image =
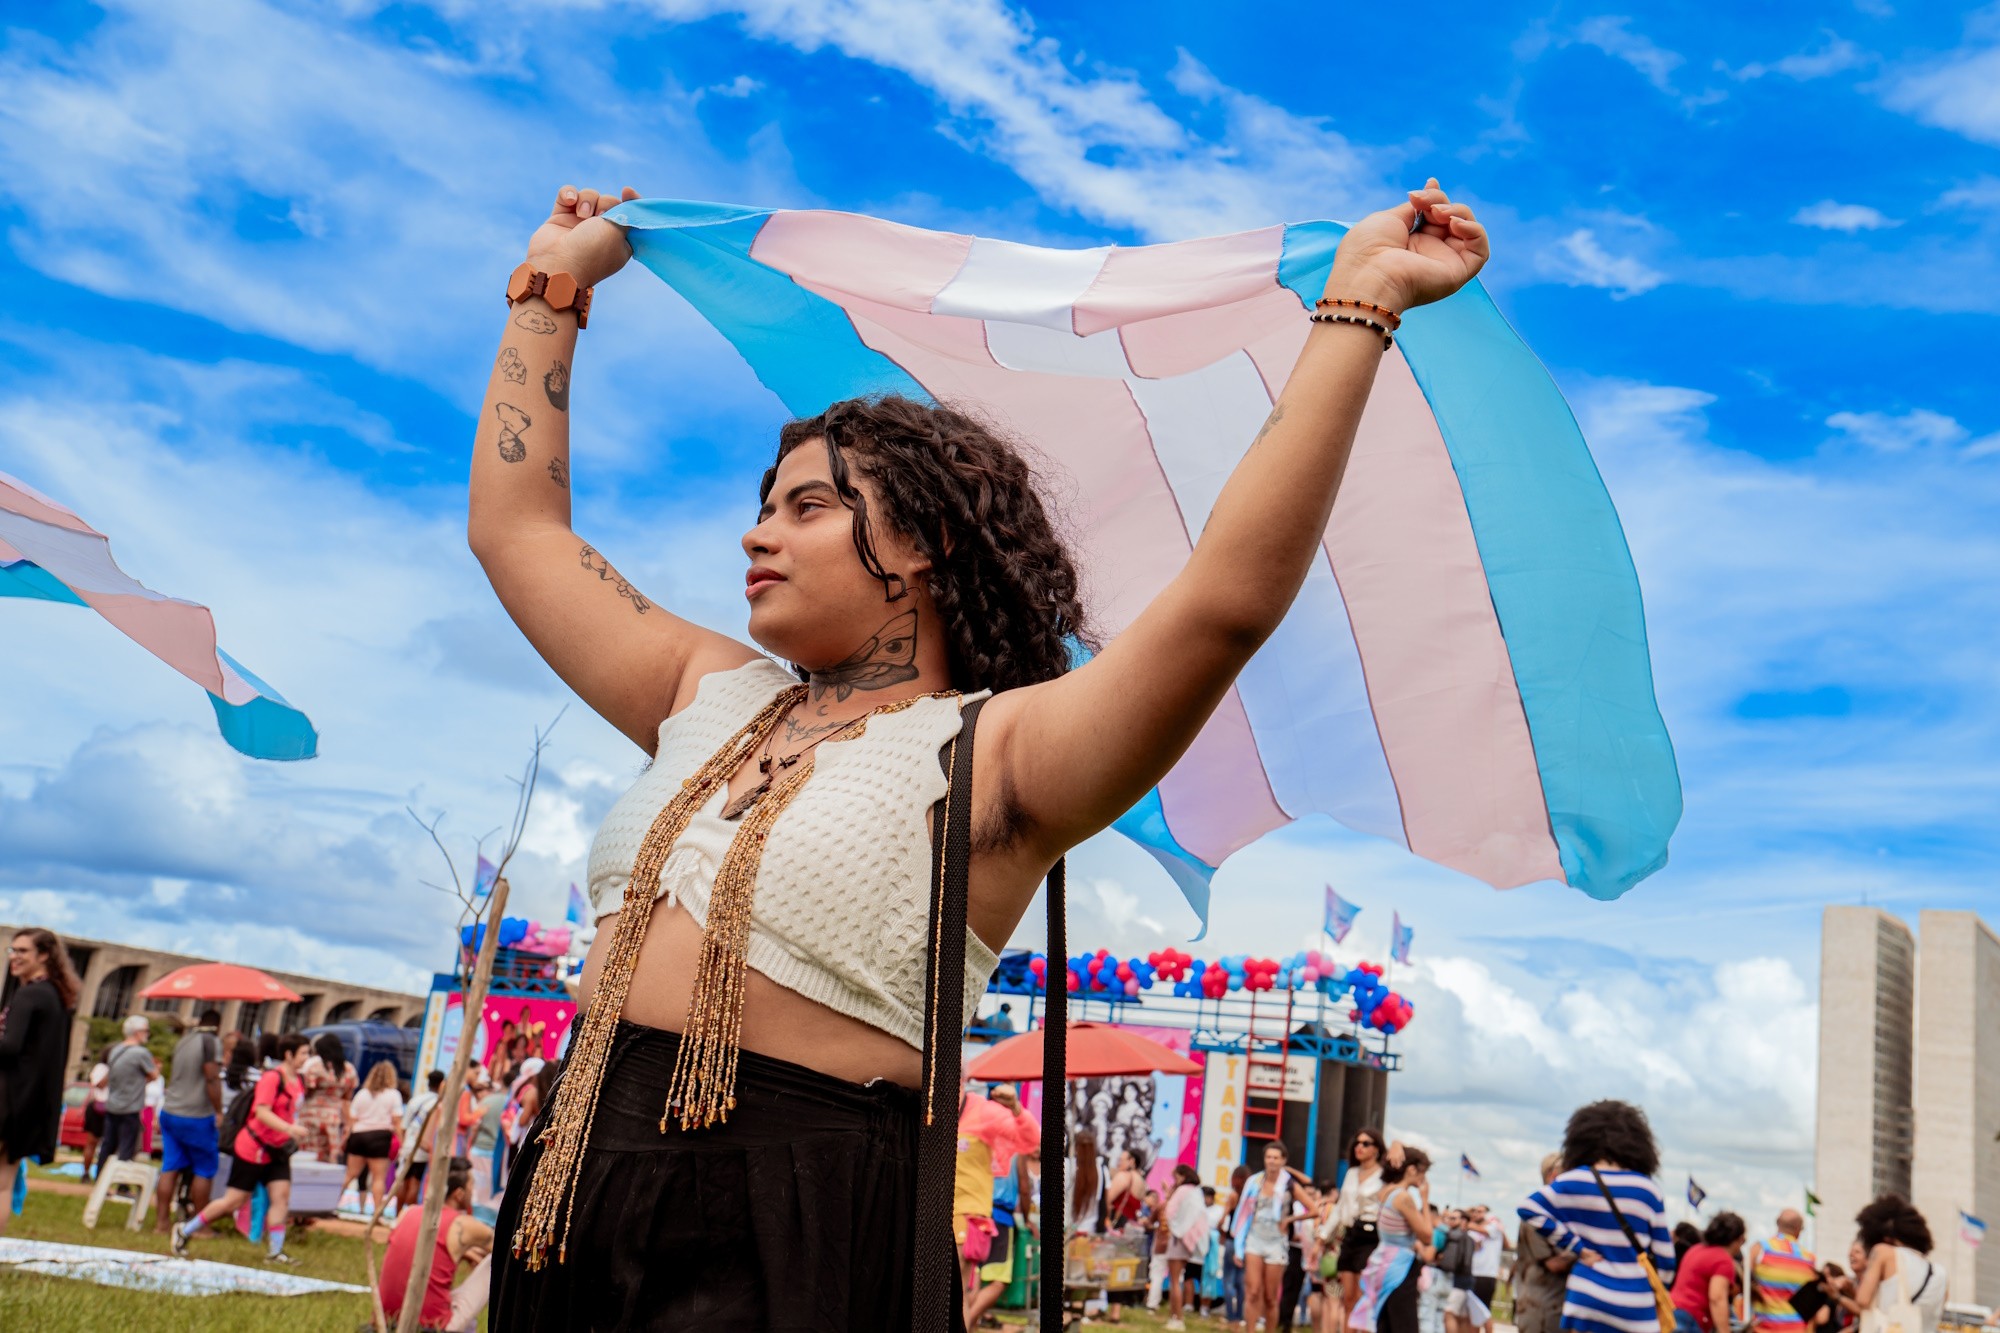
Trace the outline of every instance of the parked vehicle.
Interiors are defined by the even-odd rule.
[[[83,1127],[85,1110],[91,1091],[90,1085],[83,1081],[74,1081],[67,1086],[64,1093],[59,1135],[59,1146],[82,1152],[87,1142]],[[142,1114],[140,1152],[141,1156],[152,1156],[156,1153],[155,1115],[154,1108],[146,1107]]]
[[[324,1033],[332,1033],[341,1042],[346,1059],[355,1067],[358,1077],[363,1077],[379,1060],[388,1059],[393,1063],[402,1082],[409,1085],[415,1076],[420,1033],[415,1028],[405,1028],[378,1021],[357,1021],[332,1024],[305,1029],[303,1034],[310,1040]]]

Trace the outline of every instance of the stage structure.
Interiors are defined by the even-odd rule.
[[[527,1037],[527,1055],[553,1061],[565,1050],[577,1012],[572,980],[581,959],[545,952],[544,933],[536,923],[509,918],[503,923],[487,1000],[473,1031],[473,1058],[491,1066],[493,1054],[517,1036]],[[434,974],[426,1005],[418,1051],[418,1079],[433,1069],[448,1069],[464,1033],[463,996],[475,963],[476,947],[462,939],[453,972]]]
[[[1231,1172],[1240,1162],[1260,1167],[1265,1143],[1282,1143],[1290,1163],[1316,1179],[1335,1176],[1347,1140],[1361,1128],[1381,1129],[1386,1112],[1389,1075],[1401,1068],[1391,1032],[1365,1032],[1344,997],[1308,988],[1228,991],[1219,996],[1084,990],[1068,994],[1068,1018],[1130,1027],[1202,1063],[1202,1075],[1071,1081],[1069,1100],[1072,1128],[1091,1128],[1107,1161],[1126,1149],[1138,1150],[1150,1184],[1161,1184],[1178,1161],[1194,1166],[1203,1182],[1226,1190]],[[989,1001],[967,1035],[972,1042],[989,1042],[1040,1024],[1046,995],[1025,950],[1005,953],[988,986]]]

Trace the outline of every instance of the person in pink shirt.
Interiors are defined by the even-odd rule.
[[[978,1319],[997,1302],[1006,1284],[993,1283],[982,1289],[977,1282],[978,1269],[988,1258],[999,1231],[992,1220],[995,1179],[1010,1170],[1015,1155],[1040,1148],[1040,1123],[1023,1112],[1013,1087],[996,1083],[989,1099],[967,1090],[961,1099],[954,1196],[954,1236],[958,1244],[966,1299],[966,1326],[976,1328]]]

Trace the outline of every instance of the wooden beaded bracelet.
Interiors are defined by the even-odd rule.
[[[1364,326],[1382,335],[1384,351],[1393,346],[1393,337],[1389,328],[1380,322],[1363,316],[1354,316],[1316,312],[1308,318],[1315,323],[1340,323]]]
[[[1347,307],[1374,313],[1386,321],[1392,331],[1400,327],[1400,316],[1394,311],[1375,303],[1349,298],[1332,298],[1322,297],[1315,303],[1316,307],[1333,306]]]

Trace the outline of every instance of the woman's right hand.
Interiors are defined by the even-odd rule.
[[[600,214],[619,203],[639,198],[637,191],[627,186],[616,199],[608,190],[603,192],[566,185],[559,191],[548,219],[531,236],[527,250],[526,261],[543,272],[567,272],[583,287],[590,287],[616,274],[632,256],[624,229],[603,219]]]

